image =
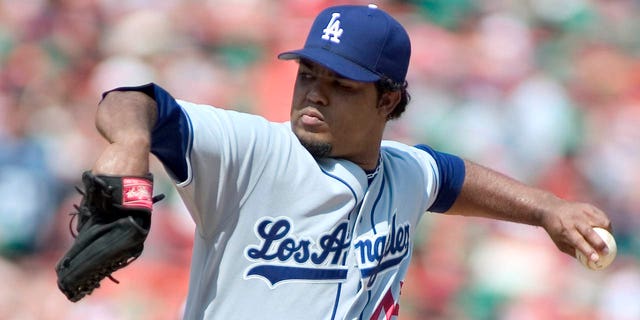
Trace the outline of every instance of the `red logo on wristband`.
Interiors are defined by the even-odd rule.
[[[122,182],[123,184],[123,188],[122,205],[126,208],[142,208],[150,210],[152,209],[152,184],[149,180],[141,178],[123,178]]]

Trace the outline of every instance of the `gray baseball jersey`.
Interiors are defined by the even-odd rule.
[[[383,141],[378,168],[369,174],[353,163],[342,159],[314,159],[299,142],[288,123],[274,123],[258,116],[176,100],[158,85],[151,84],[140,87],[115,89],[144,91],[158,102],[158,120],[152,134],[152,150],[176,183],[177,189],[196,224],[195,238],[185,319],[393,319],[397,317],[401,286],[408,267],[413,246],[412,237],[420,218],[426,211],[443,212],[451,206],[460,191],[464,175],[464,164],[460,158],[433,150],[426,146],[408,146],[397,142]]]

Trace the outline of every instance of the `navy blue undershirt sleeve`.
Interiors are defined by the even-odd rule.
[[[174,179],[179,182],[185,181],[188,177],[188,171],[187,154],[190,150],[192,141],[189,119],[173,97],[165,90],[154,83],[150,83],[145,85],[132,87],[120,87],[103,93],[103,98],[108,93],[112,91],[135,91],[142,92],[155,100],[157,105],[158,118],[151,135],[152,140],[151,147],[151,151],[162,163],[170,176]]]
[[[440,179],[440,187],[437,193],[436,199],[428,210],[428,211],[440,213],[446,212],[454,203],[461,191],[465,176],[465,168],[464,161],[460,158],[454,155],[437,151],[426,145],[421,144],[414,146],[428,153],[435,159],[439,173]]]

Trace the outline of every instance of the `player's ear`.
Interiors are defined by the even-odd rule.
[[[395,107],[397,106],[401,99],[401,90],[395,90],[393,91],[389,91],[382,93],[378,102],[378,108],[379,112],[381,112],[384,117],[388,119],[390,114],[394,111]]]

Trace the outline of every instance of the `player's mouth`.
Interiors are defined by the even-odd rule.
[[[309,108],[305,108],[307,109],[302,110],[301,114],[299,118],[302,125],[306,127],[316,127],[325,124],[324,119],[324,118],[321,113],[314,109]]]

